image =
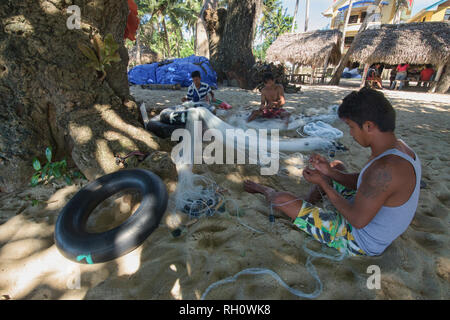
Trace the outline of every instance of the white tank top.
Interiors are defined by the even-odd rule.
[[[408,155],[397,149],[389,149],[369,162],[363,169],[358,177],[357,188],[360,186],[364,172],[373,162],[385,156],[393,154],[403,158],[411,163],[414,168],[416,176],[416,183],[415,188],[410,198],[403,205],[396,207],[382,207],[368,225],[361,229],[353,228],[352,233],[358,245],[369,255],[379,255],[398,237],[407,229],[413,218],[418,205],[420,191],[421,171],[421,163],[419,157],[414,152],[415,160]]]

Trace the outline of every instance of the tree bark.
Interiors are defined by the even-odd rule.
[[[139,32],[137,32],[136,39],[136,61],[139,66],[141,63],[141,49],[140,42],[139,37],[140,39]]]
[[[61,160],[64,155],[70,163],[75,164],[91,180],[116,169],[114,154],[136,148],[147,151],[159,147],[151,135],[140,129],[139,114],[134,102],[130,101],[127,73],[128,55],[123,39],[128,13],[127,1],[118,0],[80,0],[74,1],[62,0],[42,1],[30,0],[13,1],[5,0],[0,5],[0,115],[3,119],[0,123],[0,190],[10,191],[20,188],[29,183],[33,170],[31,162],[35,156],[43,161],[45,148],[49,146],[53,148],[54,160]],[[101,82],[96,71],[87,66],[88,60],[78,48],[77,42],[90,45],[90,39],[95,33],[103,39],[108,33],[112,34],[115,41],[119,44],[120,62],[106,68],[107,75],[105,81]],[[66,8],[74,3],[81,8],[81,29],[68,29],[66,22],[70,16]]]
[[[223,34],[224,28],[226,22],[227,10],[224,8],[216,8],[212,7],[212,8],[205,10],[203,18],[204,18],[207,34],[208,32],[210,62],[214,69],[217,65],[217,63],[219,56],[219,46],[220,40]],[[219,76],[219,81],[223,81],[222,80]]]
[[[350,57],[354,50],[355,46],[355,44],[359,38],[362,32],[366,29],[371,17],[374,13],[370,13],[372,14],[367,15],[362,24],[351,45],[346,53],[341,59],[337,68],[332,78],[329,83],[329,85],[339,85],[341,76],[344,69],[350,58]],[[376,0],[374,4],[375,6],[379,6],[381,0]],[[342,40],[345,41],[345,39]]]
[[[227,15],[224,32],[220,39],[217,59],[213,63],[213,67],[218,74],[219,80],[225,78],[229,80],[237,80],[240,88],[247,89],[252,89],[254,86],[251,76],[251,69],[255,63],[252,47],[257,20],[259,13],[261,12],[262,4],[261,0],[230,0],[228,4]]]
[[[450,85],[450,63],[447,63],[447,64],[443,73],[440,77],[436,85],[436,88],[434,89],[436,93],[442,93],[444,94],[448,92]]]
[[[203,3],[202,9],[199,15],[196,23],[195,42],[195,55],[199,56],[203,56],[209,59],[210,58],[209,47],[209,42],[204,19],[204,13],[207,8],[211,5],[211,0],[204,0]]]
[[[167,58],[170,58],[171,56],[171,52],[170,48],[169,37],[167,28],[166,24],[165,19],[166,18],[162,17],[162,23],[164,31],[164,38],[167,50],[167,54],[168,54]]]

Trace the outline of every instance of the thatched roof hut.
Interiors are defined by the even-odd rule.
[[[438,66],[446,64],[450,57],[450,24],[445,22],[422,22],[418,23],[412,23],[392,25],[382,25],[377,29],[366,29],[355,42],[355,49],[350,59],[362,63],[370,64],[378,62],[393,65],[402,63],[417,64],[431,64]]]
[[[277,39],[268,49],[266,59],[270,62],[286,62],[295,63],[301,65],[316,67],[323,67],[329,57],[328,63],[333,64],[337,64],[341,58],[340,45],[340,41],[342,41],[342,33],[337,30],[320,30],[306,33],[287,33],[280,36]]]

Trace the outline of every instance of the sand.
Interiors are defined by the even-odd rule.
[[[78,181],[72,187],[61,183],[29,188],[10,194],[0,193],[0,299],[199,299],[208,286],[247,268],[266,268],[274,271],[291,287],[306,293],[312,293],[318,285],[305,266],[308,255],[302,247],[309,236],[299,230],[277,211],[274,225],[268,220],[269,208],[262,196],[245,193],[242,187],[243,180],[250,179],[303,196],[311,186],[301,177],[302,159],[293,157],[283,162],[284,174],[261,178],[258,167],[217,165],[196,167],[195,171],[211,178],[226,191],[226,197],[235,201],[240,206],[241,222],[237,218],[232,203],[228,203],[228,211],[209,217],[191,221],[182,212],[175,215],[166,213],[159,227],[143,244],[131,253],[107,263],[88,265],[79,265],[64,258],[57,250],[53,238],[54,227],[59,211],[86,181]],[[412,224],[381,256],[348,258],[338,262],[320,258],[312,261],[323,284],[323,290],[317,299],[450,299],[449,217],[450,197],[450,112],[448,95],[384,91],[397,111],[397,135],[416,151],[422,161],[425,189],[421,190],[419,206]],[[212,289],[206,299],[299,299],[268,275],[243,275],[237,281]],[[340,103],[343,97],[354,89],[349,87],[303,86],[301,94],[286,94],[287,105],[296,113]],[[128,193],[115,196],[101,205],[90,219],[91,228],[98,231],[113,227],[128,217],[139,203],[139,199]],[[336,154],[335,158],[343,161],[350,170],[361,170],[370,153],[353,141],[345,124],[338,120],[333,125],[344,132],[343,144],[349,148],[348,152]],[[132,93],[139,103],[145,100],[148,110],[178,104],[184,91],[143,90],[133,86]],[[234,88],[224,87],[216,91],[216,97],[233,105],[233,112],[252,109],[260,103],[259,93]],[[367,282],[369,277],[368,266],[378,265],[381,272],[381,289],[368,289]],[[312,241],[309,245],[312,250],[335,254],[333,250]],[[171,232],[176,228],[189,222],[181,236],[175,238]],[[176,181],[163,177],[171,194],[175,190]],[[253,232],[239,222],[244,223],[264,233]],[[41,200],[38,205],[32,207],[32,199]],[[288,136],[298,136],[293,130]]]

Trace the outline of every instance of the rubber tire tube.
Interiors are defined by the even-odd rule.
[[[142,244],[147,238],[158,226],[167,208],[168,198],[166,187],[159,177],[150,171],[141,169],[123,170],[106,175],[90,183],[77,192],[73,198],[68,202],[59,214],[55,227],[55,242],[58,249],[66,258],[75,262],[92,264],[106,262],[126,254],[130,252]],[[86,231],[87,222],[91,213],[98,205],[109,197],[126,189],[138,189],[142,197],[140,206],[127,220],[117,227],[102,233],[90,233]]]
[[[169,138],[171,137],[173,132],[177,129],[183,129],[185,128],[185,124],[172,125],[160,122],[160,118],[159,115],[157,116],[152,118],[147,124],[146,129],[161,138]]]

